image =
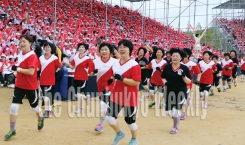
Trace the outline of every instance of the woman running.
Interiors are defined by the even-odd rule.
[[[163,69],[167,64],[167,63],[164,59],[163,61],[164,51],[165,50],[159,49],[156,52],[156,59],[153,59],[148,65],[148,69],[152,69],[153,70],[152,73],[150,80],[150,88],[149,86],[150,92],[149,90],[150,97],[152,102],[147,106],[150,108],[152,108],[155,104],[155,90],[158,90],[160,98],[160,103],[159,107],[161,110],[163,106],[162,102],[163,103],[164,83],[161,78],[161,73]]]
[[[16,131],[15,129],[18,112],[18,111],[20,104],[23,104],[22,101],[25,96],[28,100],[30,105],[33,112],[35,112],[38,119],[38,130],[42,129],[44,125],[44,118],[42,114],[41,109],[38,105],[38,86],[37,75],[38,63],[38,59],[34,51],[31,50],[31,46],[33,42],[33,40],[31,36],[24,35],[20,37],[20,45],[22,52],[23,53],[19,55],[18,60],[18,65],[17,63],[18,68],[16,70],[16,81],[15,85],[13,98],[12,103],[10,107],[10,131],[6,134],[4,138],[8,140],[15,135],[16,135]]]
[[[42,92],[43,97],[44,95],[45,112],[44,114],[45,118],[48,118],[50,114],[51,115],[53,114],[51,104],[53,104],[54,98],[54,93],[55,77],[55,73],[60,70],[61,66],[61,65],[59,62],[58,57],[54,55],[56,51],[55,45],[49,42],[48,42],[44,44],[44,48],[45,54],[41,56],[40,55],[39,61],[40,59],[40,70],[41,68],[40,77],[40,85]]]
[[[92,60],[87,56],[86,57],[86,53],[89,48],[88,44],[83,43],[79,43],[77,48],[77,52],[78,51],[80,52],[76,55],[74,57],[70,64],[68,64],[68,67],[72,68],[70,69],[75,69],[74,78],[74,83],[75,93],[79,104],[77,109],[75,113],[78,114],[78,113],[82,113],[82,104],[83,96],[87,101],[87,105],[89,104],[90,100],[90,94],[89,96],[86,92],[86,88],[88,79],[88,74],[89,74],[94,71],[94,65]]]
[[[233,67],[234,69],[234,64],[232,60],[230,58],[230,54],[228,53],[224,53],[224,58],[221,62],[222,70],[222,78],[223,88],[223,92],[227,91],[226,90],[226,81],[228,84],[228,88],[231,89],[232,72]]]
[[[131,141],[130,139],[129,145],[138,145],[137,134],[137,130],[138,128],[136,123],[136,119],[137,109],[139,101],[138,90],[138,85],[140,84],[141,78],[141,71],[140,67],[137,62],[136,62],[129,57],[131,56],[133,49],[133,44],[129,40],[123,39],[118,43],[118,47],[119,47],[118,51],[121,57],[121,59],[116,61],[113,65],[112,68],[114,76],[115,82],[114,88],[112,92],[112,96],[110,98],[109,107],[107,111],[107,113],[106,120],[116,133],[116,135],[112,143],[112,145],[118,145],[121,140],[125,137],[125,133],[121,131],[117,123],[117,119],[118,115],[122,108],[123,110],[124,108],[125,121],[130,129],[132,136]],[[108,81],[109,85],[111,83],[111,79],[109,79]]]
[[[189,68],[191,77],[191,81],[194,74],[197,75],[197,80],[193,83],[195,83],[200,81],[200,77],[201,75],[200,69],[197,64],[191,61],[190,60],[190,56],[192,56],[192,51],[189,49],[187,48],[185,48],[183,49],[184,55],[183,59],[181,63]],[[186,111],[186,107],[188,107],[190,103],[191,96],[190,95],[192,87],[192,83],[188,84],[187,85],[187,90],[188,88],[187,92],[188,96],[187,100],[182,107],[182,113],[180,118],[181,120],[185,120],[186,116],[185,111]]]
[[[95,69],[93,73],[93,75],[97,74],[97,84],[98,92],[101,94],[99,98],[100,100],[100,119],[99,124],[96,125],[95,130],[95,131],[102,132],[103,130],[103,125],[105,118],[106,113],[107,111],[107,107],[110,100],[111,90],[112,92],[114,83],[111,83],[109,86],[107,81],[113,76],[112,65],[115,63],[116,59],[111,57],[113,54],[114,50],[112,46],[108,43],[102,42],[104,43],[101,43],[98,49],[99,52],[101,57],[94,60]]]
[[[166,114],[171,117],[172,117],[173,121],[173,127],[171,131],[169,132],[172,134],[176,134],[179,130],[180,117],[181,113],[182,105],[186,102],[187,96],[187,84],[191,84],[191,79],[190,72],[188,67],[180,63],[182,59],[183,55],[183,53],[180,49],[176,48],[171,48],[170,53],[172,57],[172,63],[165,66],[161,76],[162,78],[165,83],[165,94],[164,94],[166,106],[165,107]]]
[[[205,51],[203,54],[204,60],[200,61],[199,64],[198,64],[201,70],[202,74],[201,73],[200,84],[200,95],[201,97],[204,101],[204,109],[207,109],[208,107],[208,101],[209,91],[213,83],[213,73],[217,71],[216,64],[211,60],[212,56],[212,53],[209,51]]]
[[[143,86],[144,90],[145,88],[146,95],[145,95],[147,99],[149,95],[148,93],[148,89],[149,89],[147,84],[148,70],[147,68],[148,62],[147,58],[145,58],[145,55],[147,51],[145,48],[141,47],[140,47],[137,52],[138,57],[134,60],[140,65],[141,71],[141,82]]]
[[[214,94],[213,89],[214,91],[214,87],[216,87],[218,91],[218,92],[222,92],[221,91],[219,84],[221,75],[222,68],[220,64],[218,62],[218,56],[216,55],[215,54],[212,58],[212,59],[216,65],[217,69],[217,71],[213,73],[213,82],[212,87],[211,87],[209,96],[213,96]]]
[[[231,61],[232,59],[233,63],[234,66],[232,70],[232,75],[233,81],[235,88],[237,86],[236,79],[237,71],[237,67],[239,63],[237,58],[237,54],[235,50],[231,50],[230,53]]]

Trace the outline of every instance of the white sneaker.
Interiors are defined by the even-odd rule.
[[[75,112],[75,114],[77,114],[82,113],[82,109],[77,109]]]
[[[3,84],[0,84],[1,87],[3,87]]]
[[[13,84],[8,85],[9,88],[14,88],[16,86]]]

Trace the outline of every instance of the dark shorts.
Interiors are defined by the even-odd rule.
[[[165,102],[166,106],[165,107],[165,111],[168,111],[173,109],[174,108],[178,110],[181,110],[182,109],[182,105],[185,103],[188,96],[187,94],[187,90],[175,90],[168,87],[167,88],[164,94]]]
[[[200,92],[204,92],[205,91],[209,92],[210,89],[212,85],[210,84],[200,84],[199,89]]]
[[[86,95],[86,91],[87,81],[83,80],[75,80],[74,78],[74,83],[75,93],[78,94],[76,93],[81,93],[85,95]]]
[[[12,102],[13,103],[23,104],[22,101],[25,96],[26,96],[26,97],[28,100],[31,107],[34,108],[38,106],[39,97],[38,96],[38,90],[27,90],[16,87],[14,89],[14,93],[13,97]]]
[[[241,74],[245,75],[245,70],[241,70]]]
[[[163,93],[164,93],[164,86],[158,86],[156,85],[151,83],[149,89],[150,90],[154,90],[155,92],[155,88],[158,92]]]
[[[99,99],[107,104],[110,100],[111,92],[107,90],[105,90],[101,93],[103,94],[99,96]]]
[[[49,98],[51,103],[53,106],[54,100],[54,87],[52,86],[43,86],[41,85],[40,87],[42,92],[41,92],[40,96],[50,97]],[[42,102],[42,107],[44,104],[44,102]]]
[[[227,76],[222,76],[222,80],[225,81],[226,81],[230,82],[232,78],[233,77]]]
[[[236,78],[237,74],[237,69],[233,69],[232,72],[232,78]]]
[[[217,87],[218,86],[219,86],[220,77],[214,76],[213,77],[213,86]]]
[[[126,106],[122,106],[113,102],[110,101],[108,106],[107,115],[108,116],[109,116],[113,117],[117,119],[118,115],[123,107],[124,110],[124,118],[127,124],[131,124],[136,122],[137,108],[137,107]]]

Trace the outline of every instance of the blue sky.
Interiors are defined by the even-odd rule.
[[[220,14],[221,11],[222,17],[232,18],[233,17],[232,12],[233,14],[233,10],[229,10],[211,9],[218,5],[227,1],[228,0],[197,0],[196,3],[196,15],[194,18],[194,10],[195,2],[189,7],[188,7],[192,1],[186,0],[181,0],[181,12],[184,11],[181,15],[180,20],[178,16],[179,12],[180,0],[169,0],[170,4],[169,5],[169,18],[165,17],[164,16],[164,1],[167,3],[168,0],[149,0],[151,1],[146,1],[145,7],[143,10],[142,2],[136,2],[132,4],[130,2],[124,1],[123,4],[124,6],[135,9],[139,9],[141,13],[145,15],[167,24],[167,20],[168,20],[168,24],[171,23],[171,24],[174,28],[178,29],[179,25],[179,21],[181,30],[185,31],[187,27],[189,21],[192,26],[194,26],[194,19],[195,21],[195,26],[199,22],[201,25],[203,29],[209,25],[212,21],[215,14]],[[241,10],[234,10],[235,16],[241,17],[243,16],[244,18],[244,12],[240,14]],[[112,2],[114,4],[120,5],[120,0],[107,0],[108,4]],[[167,6],[167,4],[165,4],[165,9]],[[165,14],[166,16],[166,11]]]

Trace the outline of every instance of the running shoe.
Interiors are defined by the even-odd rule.
[[[234,83],[234,87],[238,86],[236,85],[238,84]]]
[[[95,128],[95,131],[102,132],[103,130],[103,126],[101,124],[97,124]]]
[[[231,85],[228,85],[228,88],[231,89]]]
[[[186,117],[185,113],[182,113],[180,117],[180,120],[185,120],[186,118]]]
[[[128,145],[138,145],[138,140],[136,139],[131,139]]]
[[[112,143],[112,145],[119,145],[120,141],[125,137],[125,133],[121,132],[121,135],[116,134],[116,135]]]
[[[226,89],[223,89],[223,92],[226,92]]]
[[[16,131],[14,130],[15,131],[10,130],[5,136],[5,138],[4,136],[5,140],[9,140],[10,139],[14,136],[16,135]]]
[[[41,130],[44,126],[44,118],[43,116],[41,120],[38,120],[38,130]]]
[[[151,102],[148,106],[150,108],[152,108],[155,104],[155,102]]]
[[[221,92],[221,89],[219,88],[217,88],[218,92]]]
[[[214,93],[210,93],[209,96],[214,96]]]
[[[172,128],[172,131],[171,129],[170,134],[175,134],[179,132],[178,128]]]
[[[77,109],[75,112],[75,114],[77,114],[82,113],[82,109]]]

